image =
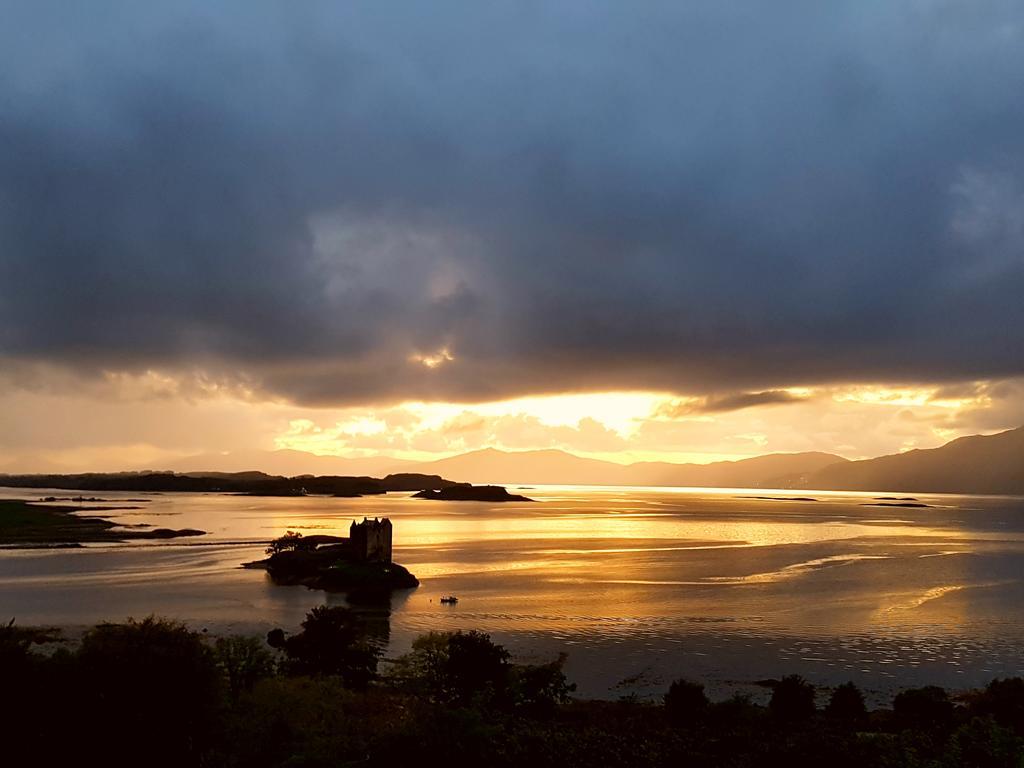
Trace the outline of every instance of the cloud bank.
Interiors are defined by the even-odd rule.
[[[269,398],[316,406],[415,399],[472,402],[546,391],[639,389],[695,393],[771,392],[787,387],[855,381],[958,382],[1024,374],[1024,8],[1013,2],[781,2],[741,8],[717,2],[563,3],[139,3],[98,0],[83,7],[37,1],[8,8],[0,37],[0,363],[10,371],[55,366],[87,378],[128,371],[213,380]]]

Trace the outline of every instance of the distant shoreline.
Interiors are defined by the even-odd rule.
[[[129,506],[76,507],[34,503],[26,501],[0,499],[0,547],[76,547],[88,543],[115,543],[141,539],[168,539],[206,535],[205,531],[194,529],[178,529],[156,528],[142,522],[135,528],[127,528],[97,515],[83,516],[77,512],[99,513],[138,509],[143,507]]]

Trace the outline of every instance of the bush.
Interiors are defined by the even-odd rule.
[[[383,768],[393,768],[433,766],[479,768],[502,768],[523,765],[515,751],[516,744],[509,744],[513,732],[508,723],[496,721],[488,712],[474,708],[453,708],[432,706],[406,722],[403,728],[389,738],[378,742],[369,764]],[[566,765],[560,755],[545,755],[549,759],[540,765]],[[508,755],[511,747],[514,757]]]
[[[950,740],[944,761],[947,765],[968,768],[1019,768],[1021,762],[1022,743],[1020,738],[1012,731],[1000,726],[991,718],[974,718],[956,730]]]
[[[975,702],[971,709],[977,714],[991,716],[1002,726],[1015,729],[1019,734],[1024,734],[1024,680],[1019,677],[993,680]]]
[[[247,768],[324,767],[364,765],[375,740],[388,738],[390,729],[402,723],[402,715],[395,703],[386,697],[380,699],[375,692],[354,692],[346,687],[339,676],[299,677],[273,676],[256,683],[252,690],[233,702],[225,739],[226,748],[223,762],[210,761],[210,766]]]
[[[55,642],[60,636],[59,630],[53,629],[28,628],[16,626],[13,618],[6,624],[0,624],[0,673],[4,673],[12,669],[16,666],[32,662],[32,655],[29,648],[34,644],[41,644]]]
[[[94,753],[116,755],[116,749],[123,749],[125,755],[145,754],[150,764],[188,765],[196,763],[211,741],[216,727],[221,695],[221,675],[212,652],[203,642],[200,635],[175,622],[150,617],[139,622],[131,620],[124,624],[101,624],[85,635],[75,657],[77,678],[70,687],[77,698],[84,741],[92,744]]]
[[[21,628],[15,626],[15,622],[12,618],[9,623],[4,625],[0,624],[0,674],[6,676],[27,663],[29,655],[29,647],[31,643],[31,637],[29,633]]]
[[[301,675],[339,675],[347,686],[353,688],[364,688],[375,675],[381,651],[367,643],[355,615],[346,607],[321,605],[314,608],[307,614],[300,633],[284,640],[283,647],[289,659],[288,669],[291,673]]]
[[[490,636],[482,632],[470,631],[453,633],[449,639],[444,674],[446,686],[456,699],[466,702],[478,695],[495,696],[502,694],[508,683],[510,654],[504,647],[491,641]]]
[[[705,716],[709,703],[702,684],[697,683],[682,679],[678,679],[672,683],[664,699],[665,710],[672,720],[678,722],[690,721]]]
[[[273,657],[258,638],[235,636],[217,639],[214,648],[217,661],[227,680],[230,693],[234,699],[243,691],[250,691],[257,681],[273,674],[276,666]]]
[[[569,683],[564,673],[564,667],[567,657],[564,653],[557,659],[547,664],[537,665],[513,665],[512,670],[512,680],[513,702],[516,707],[533,715],[542,716],[550,715],[559,705],[567,702],[576,685]]]
[[[763,708],[754,704],[747,694],[737,693],[726,700],[712,704],[709,708],[709,716],[713,724],[719,727],[731,728],[751,725],[762,719],[764,712]]]
[[[47,718],[39,714],[48,710],[59,695],[53,688],[48,671],[47,659],[41,655],[31,653],[32,643],[45,641],[38,631],[15,626],[13,618],[8,624],[0,624],[0,740],[3,744],[5,762],[11,765],[27,765],[38,757],[33,748],[44,736]]]
[[[286,634],[282,628],[276,628],[271,630],[267,633],[266,640],[267,645],[278,650],[284,650],[286,643]]]
[[[865,720],[867,713],[863,696],[859,688],[852,681],[843,684],[835,689],[826,708],[826,714],[832,718],[852,723],[858,723]]]
[[[680,721],[701,717],[698,728],[671,727],[658,709],[648,704],[566,700],[572,688],[564,678],[564,657],[543,665],[514,665],[503,647],[480,632],[434,633],[420,637],[397,667],[429,697],[417,697],[383,685],[356,692],[350,686],[373,671],[351,654],[365,646],[360,616],[340,607],[311,610],[297,636],[272,633],[289,658],[282,670],[303,672],[295,676],[274,674],[271,655],[258,639],[224,638],[211,647],[183,625],[153,618],[99,626],[86,635],[78,651],[30,652],[40,634],[0,624],[0,688],[5,706],[0,722],[6,765],[139,765],[220,768],[315,768],[343,765],[388,766],[487,766],[495,768],[602,765],[611,768],[676,765],[882,767],[1021,768],[1024,739],[995,718],[1015,723],[1024,683],[1016,679],[995,681],[975,701],[972,719],[958,719],[943,689],[925,688],[901,693],[894,706],[903,729],[895,734],[880,713],[855,730],[829,719],[800,720],[814,711],[814,689],[799,677],[786,677],[775,686],[770,713],[742,696],[709,705],[701,685],[678,679],[666,693],[664,713]],[[863,714],[863,697],[851,682],[834,691],[828,714],[847,723]]]
[[[898,721],[903,728],[939,729],[948,727],[953,715],[953,705],[944,689],[936,686],[927,686],[922,688],[910,689],[901,692],[894,698],[893,709]]]
[[[769,708],[773,715],[784,720],[797,720],[810,718],[815,712],[815,688],[798,675],[790,675],[783,678],[774,686]]]
[[[489,705],[510,703],[511,668],[508,651],[502,646],[493,642],[487,634],[475,631],[450,633],[430,632],[414,640],[412,652],[400,661],[400,669],[415,689],[435,700],[458,705],[479,704]]]

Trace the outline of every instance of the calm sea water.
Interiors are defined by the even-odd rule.
[[[421,588],[395,597],[381,633],[391,655],[406,651],[416,635],[431,630],[477,629],[489,632],[522,660],[537,661],[568,653],[567,671],[583,696],[659,696],[678,675],[705,681],[714,696],[743,690],[764,695],[754,681],[796,671],[823,687],[853,678],[881,703],[900,687],[931,682],[960,690],[986,683],[991,677],[1024,674],[1024,498],[915,495],[927,508],[879,506],[878,494],[814,493],[815,501],[787,501],[788,492],[646,488],[567,488],[547,486],[522,490],[538,503],[491,504],[418,500],[402,494],[363,499],[242,497],[229,495],[108,493],[103,498],[149,498],[136,509],[107,514],[121,524],[209,530],[201,539],[94,546],[71,550],[0,550],[0,618],[16,617],[18,623],[79,627],[153,613],[177,618],[214,633],[261,633],[275,626],[295,629],[308,609],[321,602],[344,603],[344,597],[270,583],[263,572],[240,569],[240,563],[260,558],[265,541],[288,530],[345,535],[352,519],[388,515],[395,523],[395,558],[422,579]],[[39,498],[50,491],[0,488],[0,498]],[[446,593],[460,597],[456,607],[438,603]]]

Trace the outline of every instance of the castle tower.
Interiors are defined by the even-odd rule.
[[[392,562],[392,524],[388,518],[369,520],[365,518],[361,523],[352,522],[350,529],[350,540],[353,553],[357,559],[368,562],[378,562],[388,564]]]

